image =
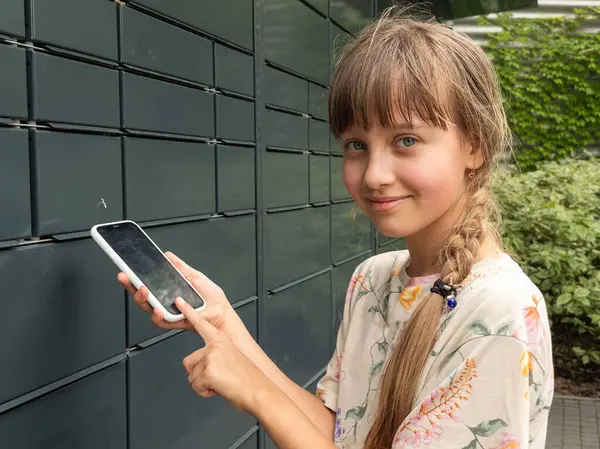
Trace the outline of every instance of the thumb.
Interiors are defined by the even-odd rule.
[[[215,339],[218,334],[218,330],[204,317],[199,313],[188,303],[184,301],[181,297],[176,297],[175,304],[185,317],[192,325],[196,331],[204,340],[206,344]]]

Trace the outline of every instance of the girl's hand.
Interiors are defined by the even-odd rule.
[[[202,314],[214,327],[235,339],[249,337],[246,328],[226,297],[222,289],[203,274],[189,266],[182,260],[172,253],[166,252],[165,254],[168,258],[205,299],[207,306]],[[177,329],[194,330],[193,325],[186,319],[175,322],[164,321],[162,312],[158,309],[153,309],[151,305],[147,302],[149,291],[144,285],[138,291],[132,284],[124,273],[118,273],[118,280],[133,297],[135,303],[142,310],[151,315],[151,320],[156,327],[163,329]]]
[[[211,397],[217,394],[224,398],[240,411],[255,414],[257,398],[275,386],[265,376],[246,356],[241,353],[230,337],[211,324],[202,314],[198,313],[187,303],[180,298],[176,298],[176,305],[186,317],[187,320],[205,341],[205,347],[194,352],[183,360],[183,365],[188,374],[188,381],[195,392],[204,397]]]

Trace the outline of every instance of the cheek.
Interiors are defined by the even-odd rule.
[[[426,164],[415,164],[405,168],[402,172],[401,181],[417,198],[420,201],[429,203],[430,206],[439,207],[445,204],[450,204],[461,194],[463,187],[463,181],[460,173],[455,166],[438,161],[440,163]]]

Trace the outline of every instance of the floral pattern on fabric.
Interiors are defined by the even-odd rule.
[[[545,304],[541,294],[510,256],[503,254],[477,263],[459,290],[457,297],[458,306],[442,315],[437,339],[421,377],[414,408],[397,431],[391,449],[416,448],[447,449],[544,449],[548,413],[553,397],[553,373],[550,332]],[[409,255],[405,250],[374,256],[357,267],[349,284],[343,318],[338,333],[336,350],[318,387],[318,396],[336,415],[335,444],[344,449],[361,449],[377,410],[379,382],[395,343],[419,301],[427,296],[436,276],[411,278],[405,273]]]

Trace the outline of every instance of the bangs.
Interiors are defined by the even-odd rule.
[[[393,128],[403,121],[410,124],[417,117],[429,125],[446,130],[449,123],[455,123],[455,113],[449,105],[454,104],[451,92],[453,91],[447,77],[442,76],[448,67],[435,54],[435,50],[422,39],[415,35],[404,39],[396,33],[368,39],[351,44],[345,51],[336,69],[330,90],[329,103],[330,129],[333,135],[337,138],[348,128],[357,127],[368,129],[377,122],[387,128]]]

